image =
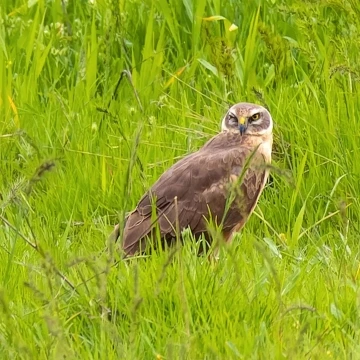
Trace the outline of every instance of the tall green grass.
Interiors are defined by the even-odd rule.
[[[360,146],[358,116],[360,110],[358,49],[360,45],[360,7],[357,1],[243,1],[195,0],[114,1],[12,0],[0,4],[0,262],[0,358],[33,358],[208,359],[357,358],[360,353],[359,281]],[[119,260],[115,248],[105,241],[115,223],[123,221],[124,214],[132,209],[145,190],[176,160],[197,149],[219,131],[220,119],[230,104],[242,101],[258,102],[269,107],[276,124],[274,130],[274,171],[255,213],[229,249],[224,249],[216,265],[197,255],[196,243],[189,241],[181,248],[126,262]],[[131,76],[120,78],[126,69]]]

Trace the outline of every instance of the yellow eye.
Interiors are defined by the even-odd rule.
[[[257,113],[253,115],[249,118],[253,121],[255,121],[259,119],[260,118],[260,114],[258,113]]]

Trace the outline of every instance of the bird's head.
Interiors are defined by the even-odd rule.
[[[261,106],[256,104],[248,103],[239,103],[232,106],[224,117],[222,121],[222,130],[240,133],[242,135],[261,135],[272,134],[273,124],[272,118],[268,110]]]

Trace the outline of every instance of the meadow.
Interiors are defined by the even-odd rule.
[[[0,359],[360,359],[360,167],[359,94],[360,3],[356,0],[254,0],[250,1],[230,0],[81,0],[7,0],[0,4]],[[189,233],[183,247],[130,261],[121,261],[115,245],[106,240],[116,222],[120,223],[158,176],[180,158],[196,150],[220,130],[220,120],[230,105],[244,100],[268,106],[275,122],[272,176],[251,219],[229,248],[222,249],[217,264],[199,256]]]

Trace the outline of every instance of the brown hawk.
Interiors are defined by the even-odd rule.
[[[171,243],[184,228],[189,228],[197,240],[203,235],[210,243],[211,239],[208,230],[209,221],[215,223],[221,230],[225,241],[229,240],[232,234],[242,228],[254,209],[267,180],[269,172],[269,167],[265,165],[271,162],[273,120],[267,109],[259,105],[248,103],[238,103],[230,108],[222,121],[222,132],[210,139],[202,148],[179,161],[162,174],[156,182],[140,200],[136,207],[127,217],[123,233],[122,246],[125,256],[129,256],[139,253],[144,252],[147,244],[155,236],[157,227],[163,242]],[[118,239],[120,232],[117,224],[111,238]]]

